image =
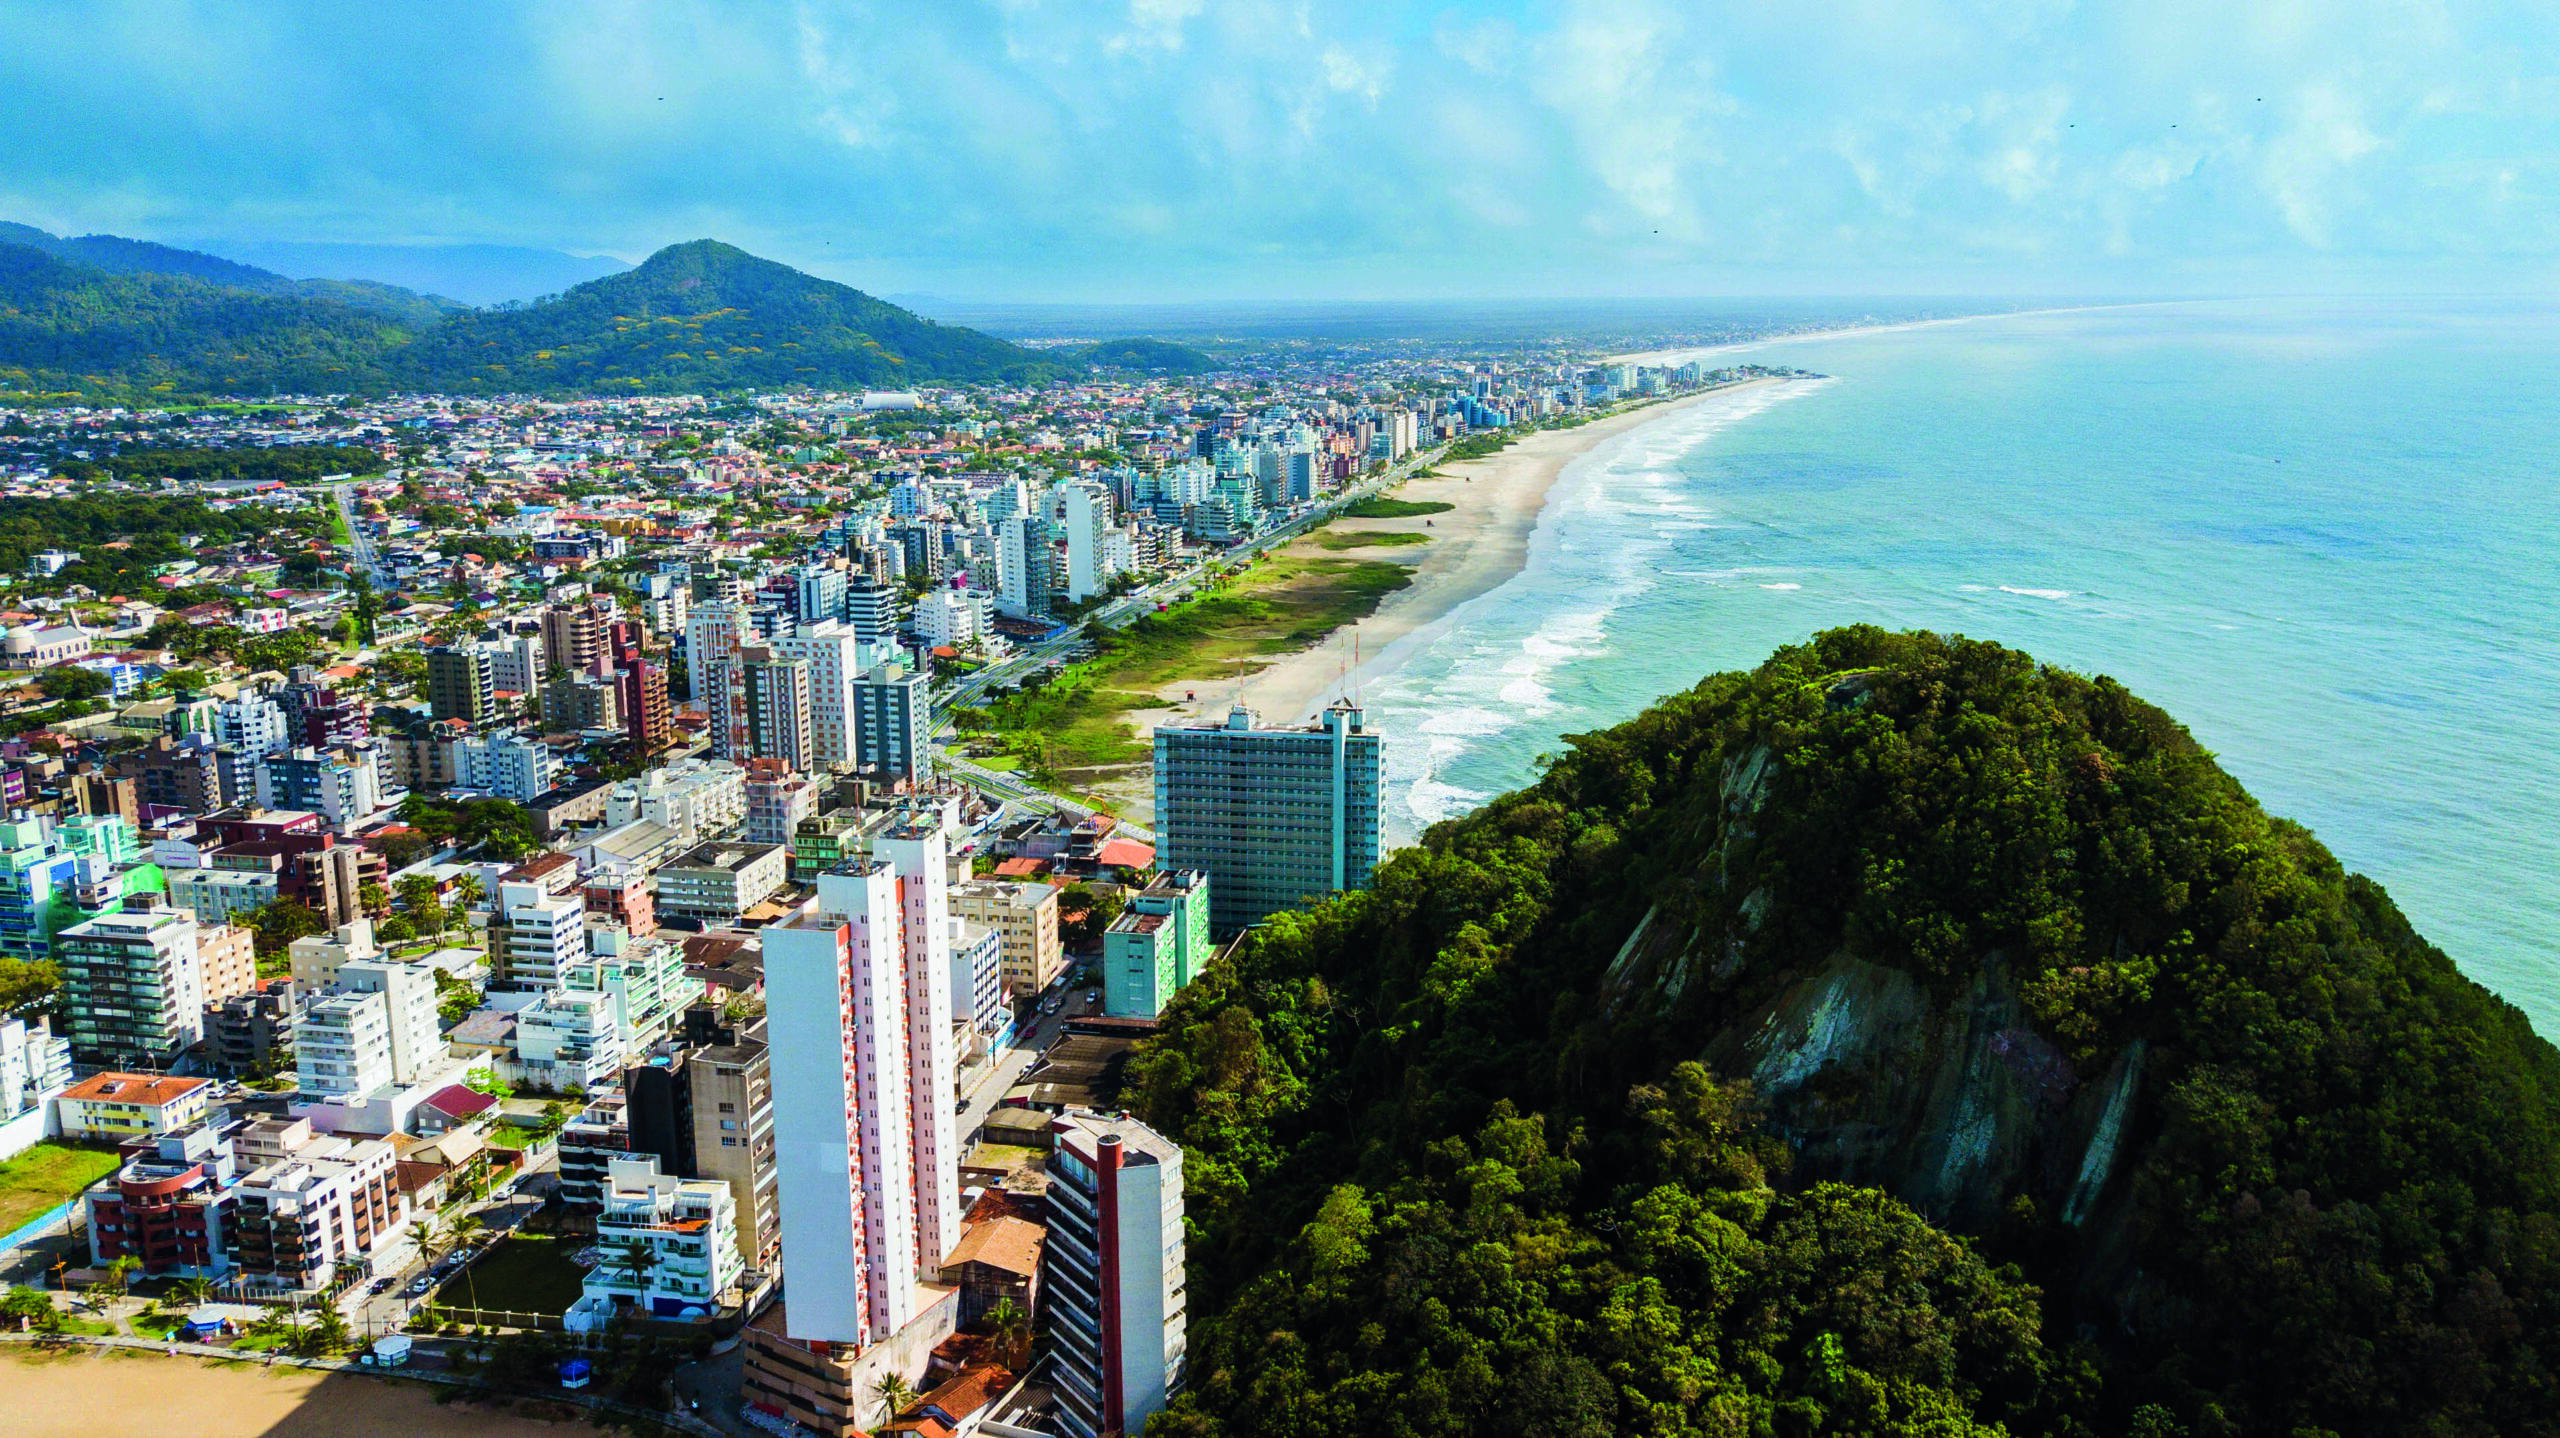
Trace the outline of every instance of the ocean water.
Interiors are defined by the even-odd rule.
[[[2248,302],[2082,310],[1743,346],[1724,352],[1823,373],[1640,426],[1575,461],[1550,493],[1524,572],[1373,665],[1360,696],[1388,736],[1392,844],[1526,780],[1560,736],[1612,724],[1710,672],[1745,667],[1821,628],[1859,622],[1961,633],[2124,682],[2183,721],[2270,810],[2306,823],[2350,867],[2373,876],[2456,962],[2560,1037],[2560,695],[2560,312],[2512,307]]]

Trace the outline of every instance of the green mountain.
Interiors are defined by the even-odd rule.
[[[392,314],[328,300],[260,292],[164,272],[105,270],[28,246],[0,243],[0,390],[103,395],[149,392],[268,394],[283,391],[336,391],[381,387],[382,357],[410,340],[413,330]]]
[[[1032,379],[1080,368],[968,329],[938,325],[855,290],[708,240],[668,247],[635,269],[581,285],[541,304],[472,310],[359,281],[294,281],[195,252],[100,236],[65,241],[16,225],[0,233],[0,389],[96,394],[444,391],[581,393],[722,391],[804,384],[827,389]]]
[[[1174,1000],[1122,1098],[1184,1145],[1191,1225],[1189,1388],[1150,1434],[2321,1434],[2560,1434],[2560,1053],[2411,929],[2377,884],[2346,872],[2302,827],[2266,814],[2175,721],[2110,680],[2073,676],[1989,643],[1860,628],[1823,634],[1747,673],[1717,675],[1615,729],[1573,737],[1533,785],[1433,831],[1380,867],[1370,890],[1275,918]]]
[[[1037,378],[1061,369],[1047,357],[975,331],[939,325],[845,285],[823,280],[715,241],[701,240],[664,248],[634,269],[576,286],[549,303],[476,311],[452,318],[396,355],[395,370],[404,386],[449,391],[553,390],[709,391],[805,384],[822,387],[891,387],[942,382]]]
[[[1147,338],[1126,338],[1106,341],[1068,351],[1069,356],[1096,368],[1119,369],[1186,377],[1209,372],[1221,367],[1219,361],[1198,349],[1173,342]]]
[[[414,325],[429,325],[447,314],[468,308],[459,302],[370,281],[298,280],[210,254],[107,234],[63,238],[23,224],[0,222],[0,244],[26,245],[68,260],[113,272],[185,277],[255,293],[332,300],[355,308],[376,310]]]

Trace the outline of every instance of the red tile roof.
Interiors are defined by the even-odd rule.
[[[207,1079],[109,1072],[96,1075],[73,1086],[62,1095],[67,1099],[108,1100],[121,1103],[157,1106],[166,1104],[208,1086]]]

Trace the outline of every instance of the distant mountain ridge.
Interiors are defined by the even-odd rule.
[[[0,244],[26,245],[67,260],[118,273],[177,276],[259,293],[331,300],[362,309],[373,309],[415,323],[431,323],[443,314],[467,308],[462,302],[374,281],[358,280],[300,280],[208,253],[104,234],[62,238],[20,223],[0,222]]]
[[[476,243],[418,244],[211,240],[192,246],[230,260],[293,276],[379,282],[452,298],[474,306],[529,301],[631,268],[630,263],[608,255],[581,255],[521,246]]]
[[[1193,374],[1214,364],[1199,352],[1153,340],[1116,341],[1065,354],[1038,352],[968,328],[936,323],[863,292],[708,239],[665,247],[635,268],[586,282],[537,304],[479,309],[369,281],[300,280],[196,251],[100,234],[67,240],[29,226],[0,224],[0,390],[109,395],[139,391],[238,394],[428,391],[471,393],[666,393],[1029,381],[1084,372],[1091,365]]]

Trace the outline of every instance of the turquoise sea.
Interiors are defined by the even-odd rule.
[[[1523,573],[1374,665],[1361,697],[1390,737],[1391,843],[1526,780],[1560,735],[1608,725],[1714,670],[1745,667],[1820,628],[1858,622],[1963,633],[2122,680],[2181,719],[2269,809],[2307,823],[2350,867],[2374,876],[2461,967],[2560,1037],[2560,421],[2560,312],[2500,305],[2253,302],[2181,304],[2035,314],[1738,347],[1718,353],[1822,373],[1642,426],[1578,459],[1552,490]]]

